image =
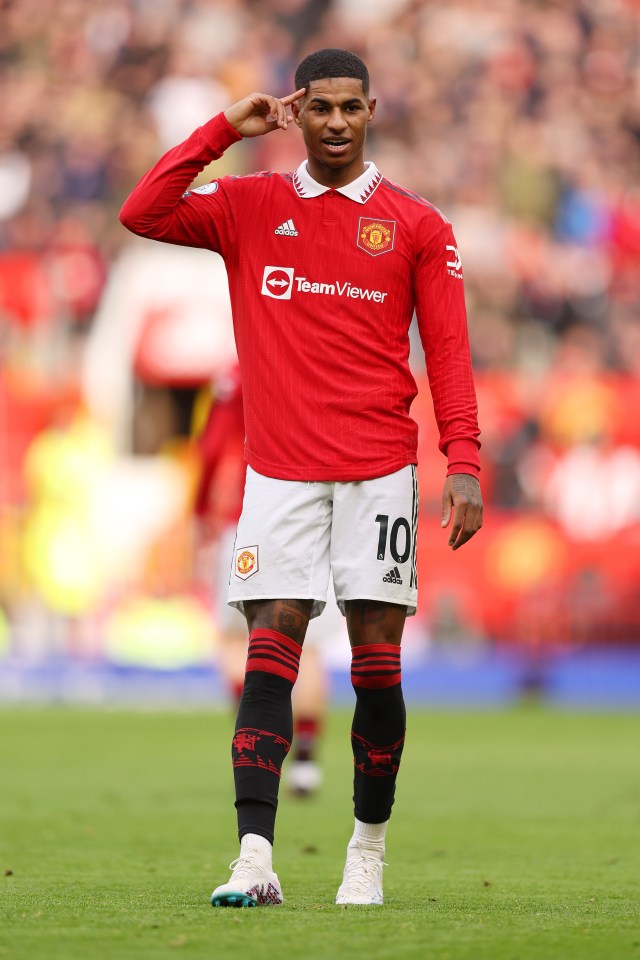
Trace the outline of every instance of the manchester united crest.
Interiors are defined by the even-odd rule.
[[[371,256],[377,256],[391,251],[394,247],[396,221],[380,220],[369,218],[359,218],[357,245]]]
[[[236,549],[234,566],[235,570],[235,576],[240,579],[245,580],[258,571],[258,545],[254,545],[247,547],[243,547]]]

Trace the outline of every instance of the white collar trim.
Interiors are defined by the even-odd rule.
[[[342,187],[336,188],[336,191],[358,203],[363,204],[372,196],[382,180],[382,175],[373,162],[367,162],[365,171],[361,176]],[[306,159],[292,174],[292,181],[297,194],[302,198],[307,199],[319,196],[332,189],[315,181],[308,172]]]

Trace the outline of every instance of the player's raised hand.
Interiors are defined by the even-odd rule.
[[[286,129],[288,125],[293,119],[288,110],[290,104],[300,99],[305,94],[305,88],[301,88],[294,93],[282,98],[277,98],[263,93],[255,92],[233,105],[225,111],[225,116],[230,125],[243,137],[253,137],[263,135],[279,128]]]
[[[476,477],[469,474],[451,474],[446,478],[442,498],[442,528],[448,527],[453,514],[453,521],[448,543],[455,551],[467,542],[481,528],[483,521],[483,502],[479,483]]]

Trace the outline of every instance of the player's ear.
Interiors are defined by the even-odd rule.
[[[301,125],[300,114],[300,101],[296,101],[291,104],[291,109],[294,121],[299,127]]]
[[[371,121],[374,117],[376,105],[376,100],[377,99],[373,98],[368,100],[368,121]]]

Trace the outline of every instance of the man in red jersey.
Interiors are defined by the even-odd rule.
[[[282,890],[271,863],[280,772],[291,741],[291,696],[308,621],[322,610],[331,571],[338,603],[346,618],[352,649],[351,677],[357,699],[352,729],[355,826],[336,903],[381,904],[385,838],[405,736],[405,710],[401,687],[400,648],[405,619],[416,608],[417,426],[408,413],[417,388],[408,364],[410,321],[416,311],[443,453],[449,460],[442,501],[442,527],[452,524],[448,543],[456,551],[482,526],[477,413],[468,342],[460,257],[450,224],[433,205],[391,182],[363,156],[367,127],[375,112],[366,64],[348,51],[329,49],[309,54],[296,69],[296,92],[282,99],[255,92],[199,128],[185,142],[167,153],[136,187],[122,209],[121,220],[133,232],[158,240],[207,248],[222,254],[227,268],[244,394],[247,482],[233,559],[229,602],[245,612],[250,633],[245,681],[232,749],[241,852],[229,880],[211,894],[214,906],[282,903]],[[187,189],[199,172],[239,139],[287,130],[293,123],[302,130],[308,158],[292,173],[225,177],[192,191]]]

